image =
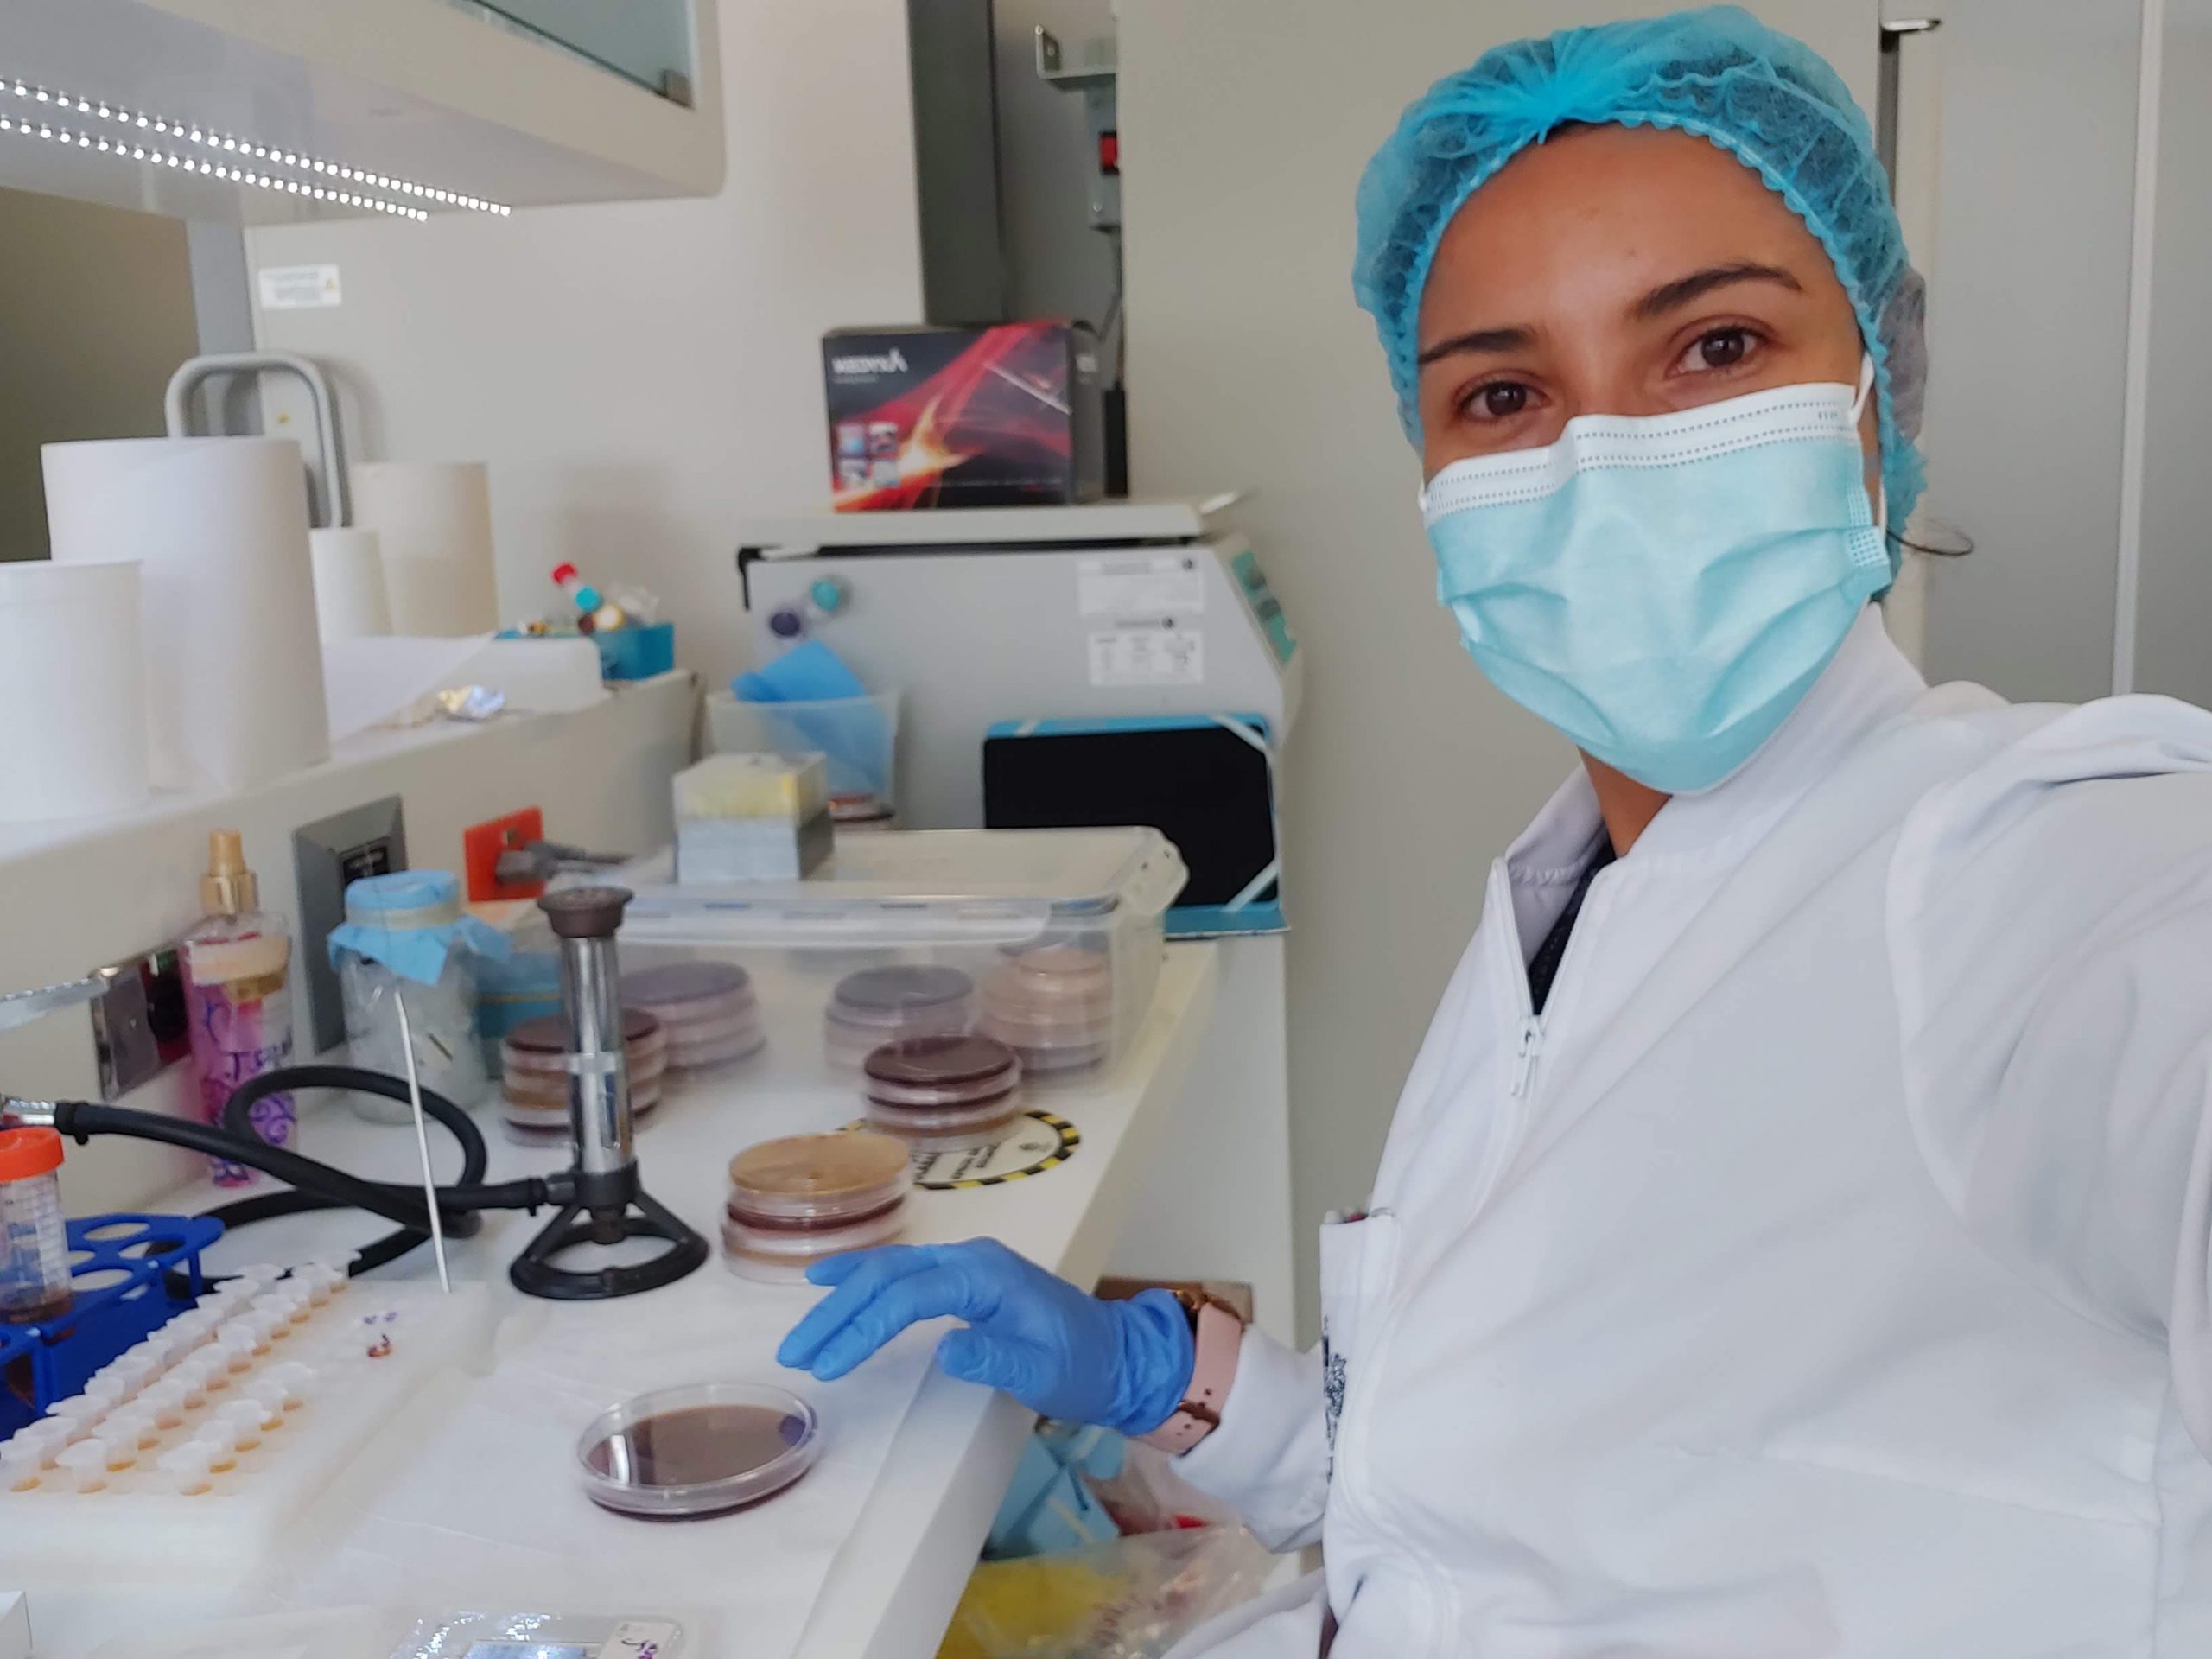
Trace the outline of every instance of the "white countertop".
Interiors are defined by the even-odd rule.
[[[1032,1420],[1010,1401],[931,1371],[895,1433],[879,1478],[829,1572],[795,1653],[807,1659],[925,1659],[933,1655],[1007,1483]],[[1101,1271],[1144,1174],[1168,1138],[1191,1065],[1208,1030],[1218,965],[1212,944],[1170,946],[1154,1007],[1128,1054],[1109,1076],[1037,1090],[1032,1104],[1069,1119],[1081,1130],[1081,1146],[1066,1162],[1032,1178],[982,1189],[912,1195],[907,1238],[922,1243],[990,1235],[1079,1283]],[[746,1145],[778,1135],[839,1126],[857,1116],[857,1091],[823,1076],[816,1048],[776,1019],[771,983],[760,982],[772,1036],[769,1052],[713,1081],[686,1084],[640,1125],[637,1155],[645,1187],[712,1240],[722,1202],[728,1158]],[[366,1175],[416,1179],[412,1132],[364,1122],[340,1106],[307,1113],[301,1150]],[[353,1213],[327,1212],[256,1225],[223,1241],[213,1260],[219,1268],[253,1260],[289,1261],[378,1235],[385,1224]],[[448,1245],[455,1277],[494,1283],[507,1309],[525,1305],[506,1287],[505,1266],[548,1217],[491,1214],[479,1236]],[[98,1607],[43,1604],[33,1594],[42,1659],[75,1659],[119,1630]],[[556,1169],[565,1155],[506,1141],[489,1106],[478,1111],[492,1147],[491,1179]],[[788,1321],[793,1293],[731,1279],[734,1307],[742,1318],[747,1297],[758,1297],[761,1317]],[[176,1193],[163,1208],[200,1211],[225,1196],[204,1183]],[[579,1577],[603,1576],[618,1601],[621,1564],[596,1556],[576,1563]],[[379,1276],[434,1277],[427,1247],[383,1270]],[[178,1603],[180,1618],[219,1611],[198,1598]],[[449,1136],[444,1141],[440,1179],[448,1179],[454,1160]],[[625,1305],[645,1312],[658,1292]],[[671,1374],[655,1386],[697,1380]],[[727,1278],[718,1262],[700,1270]]]

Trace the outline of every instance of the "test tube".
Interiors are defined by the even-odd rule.
[[[46,1421],[66,1426],[68,1439],[73,1440],[85,1438],[105,1414],[105,1408],[79,1395],[57,1402],[48,1408]]]
[[[180,1427],[183,1422],[191,1390],[186,1382],[172,1374],[156,1382],[142,1395],[139,1403],[152,1414],[158,1427],[164,1430]]]
[[[261,1444],[267,1409],[257,1402],[243,1397],[219,1408],[210,1420],[211,1424],[219,1426],[238,1452],[250,1451]]]
[[[211,1370],[227,1380],[227,1364],[219,1356],[196,1354],[172,1370],[168,1377],[184,1390],[182,1404],[188,1411],[205,1405],[209,1389]]]
[[[268,1352],[267,1341],[241,1323],[225,1325],[217,1337],[216,1351],[225,1357],[228,1370],[234,1373],[241,1373],[251,1369],[255,1354]]]
[[[285,1411],[297,1409],[312,1389],[318,1375],[312,1368],[299,1363],[288,1361],[268,1367],[250,1386],[256,1397],[267,1401],[273,1393]]]
[[[79,1492],[92,1492],[103,1489],[108,1471],[108,1447],[103,1440],[94,1437],[82,1440],[63,1448],[54,1458],[55,1466],[61,1471],[65,1484]]]
[[[24,1447],[35,1456],[41,1465],[51,1465],[54,1458],[74,1438],[70,1425],[51,1420],[40,1420],[18,1431],[8,1444]]]
[[[23,1442],[21,1434],[0,1445],[0,1488],[12,1493],[35,1490],[40,1484],[45,1453],[39,1446]]]
[[[285,1277],[286,1268],[265,1262],[246,1264],[237,1270],[236,1280],[251,1285],[255,1294],[263,1292]]]
[[[134,1398],[159,1376],[164,1368],[158,1360],[134,1348],[111,1363],[108,1370],[124,1382],[127,1390],[126,1398]]]
[[[98,1406],[103,1412],[110,1411],[124,1404],[133,1391],[123,1378],[111,1371],[105,1371],[90,1379],[80,1392],[80,1398]]]
[[[111,1467],[121,1467],[134,1460],[138,1451],[153,1448],[159,1441],[161,1432],[157,1411],[142,1402],[135,1402],[111,1414],[102,1427],[102,1438],[109,1442],[111,1452]],[[113,1461],[117,1457],[124,1458],[124,1464]]]
[[[158,1466],[170,1479],[176,1491],[186,1496],[210,1491],[213,1474],[218,1471],[218,1464],[225,1470],[235,1466],[235,1458],[228,1448],[204,1440],[195,1440],[171,1449],[159,1459]]]

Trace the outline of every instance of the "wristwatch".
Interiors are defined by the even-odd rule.
[[[1179,1456],[1187,1452],[1219,1425],[1221,1409],[1233,1384],[1244,1327],[1243,1317],[1223,1300],[1203,1292],[1178,1288],[1170,1291],[1191,1320],[1194,1348],[1194,1370],[1179,1408],[1156,1429],[1141,1437],[1143,1442]]]

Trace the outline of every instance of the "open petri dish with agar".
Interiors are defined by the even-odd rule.
[[[832,1065],[856,1071],[875,1047],[908,1036],[964,1033],[975,1021],[975,983],[967,973],[944,965],[896,964],[861,969],[844,976],[837,984],[825,1014],[825,1052]]]
[[[766,1039],[751,976],[744,968],[729,962],[704,960],[671,963],[624,974],[620,985],[622,1005],[647,1011],[661,1020],[668,1037],[667,1066],[675,1071],[701,1070],[747,1058],[760,1049]]]
[[[993,1141],[1022,1110],[1022,1064],[1013,1049],[990,1037],[976,1034],[912,1037],[880,1046],[869,1054],[864,1066],[868,1117],[871,1124],[915,1145],[934,1150],[958,1149]]]
[[[909,1148],[900,1139],[864,1131],[791,1136],[759,1143],[732,1160],[722,1231],[726,1266],[740,1275],[773,1283],[801,1281],[809,1263],[825,1257],[892,1242],[903,1231],[911,1175]]]
[[[817,1414],[805,1401],[778,1387],[728,1382],[692,1384],[642,1394],[601,1414],[582,1432],[575,1452],[585,1491],[601,1506],[626,1514],[659,1519],[696,1518],[721,1514],[760,1502],[791,1486],[810,1468],[821,1452],[822,1434]]]
[[[509,1031],[501,1044],[501,1110],[504,1122],[515,1139],[531,1141],[565,1140],[569,1135],[568,1032],[564,1016],[543,1016],[523,1021]],[[660,1101],[668,1059],[667,1037],[661,1023],[647,1012],[624,1009],[625,1048],[633,1115],[642,1120]]]

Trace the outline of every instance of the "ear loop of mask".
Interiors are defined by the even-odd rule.
[[[1870,353],[1862,352],[1862,359],[1857,383],[1855,397],[1850,410],[1849,419],[1855,433],[1872,391],[1875,377],[1875,366]],[[1886,534],[1887,527],[1886,489],[1878,473],[1878,480],[1872,504],[1875,529]]]

